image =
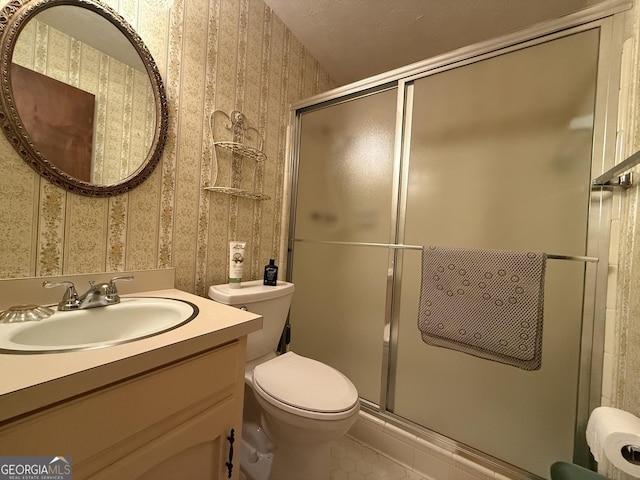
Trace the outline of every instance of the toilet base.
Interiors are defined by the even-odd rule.
[[[327,480],[330,475],[330,444],[315,445],[311,447],[305,444],[302,448],[295,444],[290,444],[274,447],[263,429],[257,424],[247,421],[243,426],[243,438],[240,451],[240,471],[242,480],[302,480]]]
[[[330,445],[328,444],[309,449],[305,448],[301,449],[289,447],[279,447],[275,450],[270,473],[268,480],[326,480],[330,478]]]
[[[248,480],[268,480],[272,469],[273,453],[264,453],[258,452],[251,446],[242,441],[241,447],[240,468],[241,473]]]
[[[241,443],[240,458],[240,471],[242,480],[268,480],[270,473],[273,459],[272,446],[265,434],[258,424],[248,422],[243,423],[243,439]]]
[[[327,480],[330,476],[330,444],[338,437],[346,432],[329,429],[325,430],[303,428],[279,421],[262,411],[261,424],[268,438],[273,439],[273,459],[268,480]],[[329,428],[328,422],[315,426]],[[350,421],[344,425],[351,425]]]
[[[271,404],[260,395],[256,394],[255,398],[261,408],[261,415],[260,424],[266,435],[273,443],[271,450],[274,455],[268,480],[327,480],[330,476],[330,468],[331,464],[330,451],[331,443],[346,434],[357,418],[360,403],[355,404],[344,416],[331,420],[314,418],[293,414]]]

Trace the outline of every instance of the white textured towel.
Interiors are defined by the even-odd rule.
[[[418,320],[418,326],[424,342],[431,345],[452,349],[526,370],[541,369],[544,293],[544,279],[546,264],[546,254],[542,253],[471,249],[424,246],[422,258],[422,279]]]

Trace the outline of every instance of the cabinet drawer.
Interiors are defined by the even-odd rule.
[[[72,456],[74,466],[111,447],[192,406],[203,409],[222,401],[236,393],[238,380],[243,375],[238,369],[244,369],[241,344],[237,341],[228,345],[158,369],[72,400],[12,423],[0,429],[0,451],[4,455],[61,455]]]

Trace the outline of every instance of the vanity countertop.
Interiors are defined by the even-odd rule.
[[[0,423],[13,418],[108,385],[229,342],[262,328],[262,316],[220,304],[208,299],[174,289],[165,289],[122,296],[159,297],[182,299],[197,305],[199,313],[195,319],[176,329],[148,338],[98,349],[60,353],[16,354],[0,354]]]

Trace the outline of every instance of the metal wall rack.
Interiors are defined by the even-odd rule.
[[[249,126],[246,117],[242,112],[235,110],[228,114],[221,110],[216,110],[210,114],[209,125],[211,136],[214,140],[213,144],[215,150],[213,154],[217,163],[218,151],[225,151],[230,154],[231,160],[230,178],[227,185],[218,185],[217,177],[213,186],[205,185],[204,190],[222,193],[228,195],[256,200],[268,200],[270,197],[261,193],[261,182],[266,155],[262,152],[263,144],[262,137],[257,129]],[[252,189],[241,189],[241,183],[244,159],[253,160]],[[216,116],[220,116],[224,121],[222,128],[228,132],[226,136],[230,136],[231,140],[216,140],[220,135],[215,133],[215,122]],[[251,141],[255,146],[247,144]]]

